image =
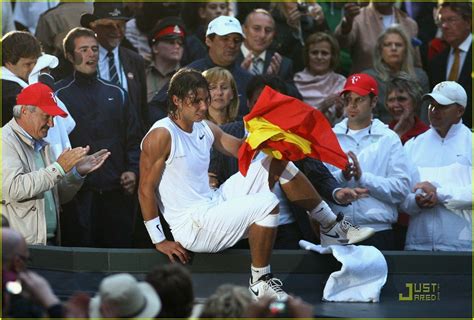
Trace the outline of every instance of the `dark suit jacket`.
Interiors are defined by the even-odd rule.
[[[147,93],[145,69],[145,63],[143,58],[138,54],[129,49],[120,46],[119,53],[120,61],[124,69],[128,84],[128,93],[130,100],[130,104],[137,112],[140,122],[142,132],[146,132],[149,127],[149,120],[147,100]]]
[[[293,68],[293,64],[292,60],[282,55],[282,60],[279,71],[278,75],[287,85],[288,95],[301,99],[303,99],[301,95],[294,84],[293,78],[294,76]],[[265,56],[263,71],[263,73],[266,73],[270,65],[271,60],[276,51],[267,50]],[[242,51],[239,51],[236,61],[237,64],[240,65],[244,59]]]
[[[472,45],[468,52],[465,60],[463,66],[457,82],[466,90],[468,100],[463,119],[464,124],[470,128],[472,128],[472,105],[471,101],[472,97],[472,80],[471,76],[472,68]],[[451,48],[449,47],[438,55],[434,57],[430,64],[429,73],[432,88],[437,84],[443,81],[446,81],[447,68],[447,64],[449,53]]]

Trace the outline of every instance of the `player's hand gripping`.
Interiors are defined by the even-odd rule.
[[[178,242],[166,240],[162,241],[162,242],[155,244],[156,249],[162,253],[168,256],[171,262],[176,262],[176,258],[178,258],[181,263],[185,264],[190,261],[190,256],[188,251]]]

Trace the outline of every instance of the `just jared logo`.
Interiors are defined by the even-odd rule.
[[[399,293],[399,301],[440,301],[440,287],[439,283],[406,283],[405,286],[407,289],[405,296],[403,293]]]

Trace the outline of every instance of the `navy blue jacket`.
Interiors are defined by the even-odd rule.
[[[87,176],[83,188],[106,191],[110,190],[121,189],[120,180],[121,174],[126,171],[131,171],[138,174],[141,134],[138,116],[134,108],[130,108],[128,96],[123,89],[107,81],[100,79],[95,75],[91,76],[76,72],[56,84],[56,94],[65,104],[76,123],[76,126],[69,136],[72,147],[89,145],[91,147],[90,154],[104,148],[110,151],[111,155],[101,168]]]

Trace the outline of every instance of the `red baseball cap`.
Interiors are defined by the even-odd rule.
[[[67,117],[68,114],[61,109],[57,104],[57,101],[51,88],[43,83],[39,82],[28,86],[23,89],[17,97],[17,105],[29,105],[34,106],[39,108],[46,113],[51,116],[56,116]]]
[[[340,93],[340,95],[345,94],[343,93],[352,91],[361,96],[365,96],[371,93],[377,96],[378,94],[378,86],[376,80],[372,77],[363,73],[358,74],[354,74],[348,77],[345,84],[343,89]]]

